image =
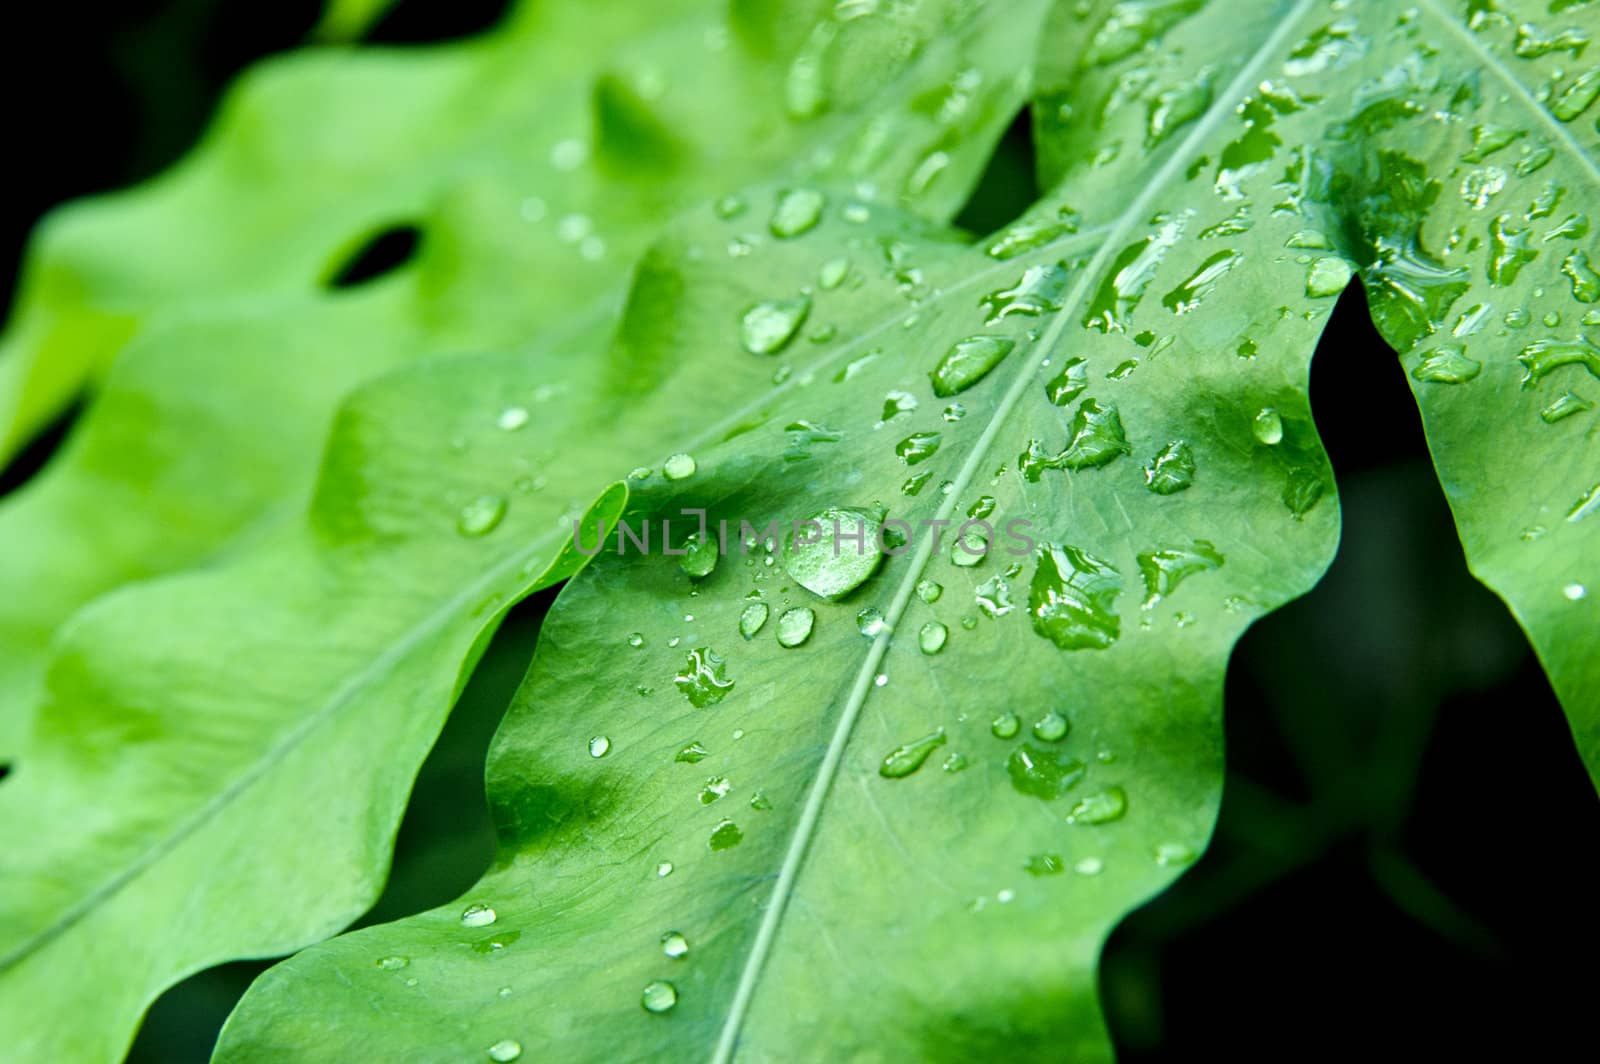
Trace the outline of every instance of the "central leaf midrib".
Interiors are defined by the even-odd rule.
[[[855,724],[868,696],[876,689],[873,681],[917,584],[934,552],[933,538],[923,536],[884,616],[884,627],[874,639],[858,671],[796,823],[770,899],[749,952],[712,1057],[712,1064],[730,1064],[766,959],[770,953]],[[1298,0],[1161,166],[1139,194],[1123,210],[1087,266],[1082,269],[1048,329],[1023,363],[958,473],[934,520],[949,520],[1009,416],[1082,303],[1093,280],[1099,276],[1113,254],[1199,145],[1247,91],[1264,62],[1279,50],[1316,1]]]

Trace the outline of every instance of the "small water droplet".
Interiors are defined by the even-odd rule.
[[[683,548],[684,552],[679,559],[679,568],[694,581],[702,580],[714,571],[720,558],[719,544],[714,537],[697,532],[689,537]]]
[[[1154,852],[1154,857],[1157,863],[1162,866],[1169,866],[1187,864],[1195,859],[1195,852],[1188,846],[1181,843],[1167,842],[1157,846]]]
[[[690,650],[685,667],[675,678],[675,685],[695,707],[701,708],[721,702],[735,684],[726,677],[726,664],[723,658],[709,647],[697,648]]]
[[[1060,855],[1051,853],[1037,853],[1029,856],[1023,866],[1025,871],[1036,877],[1061,874],[1066,867]]]
[[[709,848],[714,851],[723,851],[737,846],[743,841],[743,832],[734,822],[725,819],[719,822],[712,831],[708,841]]]
[[[687,939],[682,933],[675,931],[668,931],[661,936],[660,941],[662,951],[668,958],[680,959],[686,956],[689,951]]]
[[[771,801],[763,791],[755,791],[749,802],[750,809],[757,811],[768,811],[772,809],[773,805]]]
[[[849,270],[849,260],[841,257],[828,260],[819,268],[818,279],[818,284],[820,288],[826,291],[838,288],[846,278]]]
[[[463,536],[475,538],[486,535],[499,525],[506,514],[508,503],[504,495],[494,494],[483,494],[473,499],[459,511],[456,524],[457,531]]]
[[[883,631],[886,626],[881,610],[873,606],[868,606],[859,611],[856,616],[857,626],[862,635],[871,638]]]
[[[1426,353],[1420,363],[1412,372],[1412,377],[1419,382],[1448,383],[1462,383],[1475,379],[1481,371],[1481,364],[1467,356],[1462,345],[1446,344]]]
[[[658,864],[656,870],[656,875],[660,878],[664,878],[670,875],[674,869],[674,865],[668,861],[663,861]]]
[[[644,645],[645,639],[642,633],[634,632],[627,637],[627,642],[630,647],[639,648]]]
[[[697,763],[709,756],[707,749],[700,742],[696,741],[681,748],[675,756],[674,761],[682,763]]]
[[[486,926],[495,922],[497,918],[497,913],[492,907],[482,903],[472,903],[461,912],[460,919],[461,924],[468,927],[477,927]]]
[[[819,191],[801,188],[783,191],[780,196],[769,221],[769,229],[774,236],[784,240],[802,235],[817,225],[826,202],[825,196]]]
[[[1585,598],[1587,593],[1584,585],[1579,583],[1567,584],[1563,589],[1563,594],[1570,601],[1577,601]]]
[[[777,624],[777,639],[780,645],[786,648],[794,648],[803,645],[811,636],[815,621],[815,612],[807,607],[794,607],[784,612],[779,618]]]
[[[1078,860],[1074,865],[1074,869],[1079,875],[1088,876],[1097,876],[1103,871],[1104,863],[1099,857],[1089,856]]]
[[[804,323],[811,310],[812,304],[809,296],[802,295],[791,299],[767,301],[755,304],[746,309],[741,319],[741,342],[746,350],[756,355],[775,355],[788,345]]]
[[[526,425],[530,419],[529,411],[525,407],[515,406],[505,408],[498,417],[496,423],[499,428],[506,431],[515,431]]]
[[[950,347],[929,375],[934,395],[943,398],[951,397],[972,387],[996,367],[1014,349],[1015,341],[993,336],[972,336],[958,341]]]
[[[924,655],[937,655],[945,646],[948,636],[948,630],[945,625],[937,621],[931,621],[924,624],[919,631],[918,645]]]
[[[900,779],[915,773],[926,761],[934,750],[945,745],[946,741],[945,731],[941,728],[930,734],[895,748],[884,757],[879,767],[879,775],[889,779]]]
[[[1159,495],[1170,495],[1187,489],[1192,486],[1196,470],[1196,464],[1192,450],[1185,441],[1172,441],[1143,468],[1148,490]]]
[[[609,738],[603,735],[598,735],[591,738],[588,743],[588,752],[591,757],[597,759],[605,757],[610,751],[611,745]]]
[[[675,481],[685,479],[693,475],[697,469],[697,463],[693,457],[684,453],[678,453],[669,457],[663,465],[663,475],[669,480]]]
[[[519,1059],[522,1055],[523,1049],[520,1043],[513,1039],[502,1039],[489,1047],[486,1052],[489,1058],[499,1064],[508,1064]]]
[[[966,757],[958,752],[953,752],[944,761],[942,767],[944,772],[952,774],[962,771],[968,767],[969,763]]]
[[[997,739],[1011,739],[1020,733],[1021,721],[1018,714],[1008,711],[996,717],[991,724],[991,732]]]
[[[937,432],[917,432],[901,440],[895,447],[895,454],[908,466],[917,464],[933,456],[938,451],[942,441],[942,435]]]
[[[699,794],[699,800],[702,805],[709,805],[727,795],[731,788],[731,782],[725,777],[717,776],[708,779]]]
[[[386,956],[378,960],[376,964],[380,969],[393,971],[405,968],[410,963],[407,957],[396,955],[391,956]]]
[[[657,1014],[665,1013],[676,1005],[678,998],[676,988],[669,982],[658,980],[645,985],[641,997],[641,1004],[646,1011]]]
[[[1338,295],[1344,291],[1353,275],[1350,265],[1342,259],[1333,257],[1326,257],[1317,260],[1308,271],[1306,282],[1306,295],[1315,298],[1324,298]]]
[[[1281,415],[1273,408],[1262,408],[1252,420],[1252,432],[1255,438],[1264,445],[1272,446],[1282,442],[1284,431]]]
[[[1055,742],[1064,738],[1070,729],[1070,725],[1066,717],[1056,711],[1052,711],[1047,713],[1032,725],[1032,731],[1035,737],[1043,741]]]
[[[1109,787],[1102,791],[1079,800],[1073,807],[1067,817],[1067,823],[1095,825],[1108,823],[1121,819],[1126,813],[1127,801],[1125,792],[1119,787]]]
[[[739,624],[739,631],[742,637],[748,640],[753,638],[764,627],[769,615],[769,608],[766,602],[757,601],[746,605],[741,614]]]
[[[1058,748],[1048,748],[1027,743],[1013,751],[1005,763],[1014,788],[1020,793],[1047,800],[1056,800],[1079,782],[1086,771],[1085,764]]]
[[[931,604],[938,601],[943,591],[942,585],[930,579],[921,579],[916,586],[916,593],[923,602]]]

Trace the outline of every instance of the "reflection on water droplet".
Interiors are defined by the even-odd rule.
[[[919,632],[918,645],[924,655],[933,655],[939,653],[945,646],[948,636],[948,629],[941,622],[931,621],[923,625]]]
[[[765,301],[748,307],[741,318],[741,343],[749,353],[760,355],[775,355],[788,345],[804,323],[811,310],[811,298],[802,295],[793,299]]]
[[[676,931],[668,931],[661,936],[660,943],[663,952],[668,958],[680,959],[686,956],[689,950],[688,944],[684,935]]]
[[[675,481],[685,479],[693,475],[697,469],[697,464],[694,458],[688,454],[678,453],[669,457],[663,465],[663,475],[669,480]]]
[[[1015,346],[1014,341],[994,336],[972,336],[958,341],[952,345],[929,375],[935,395],[942,398],[951,397],[973,386],[997,366]]]
[[[726,664],[723,658],[709,647],[697,648],[690,650],[684,669],[675,676],[675,685],[695,707],[700,708],[721,702],[735,684],[726,677]]]
[[[777,642],[785,648],[799,647],[807,641],[812,633],[815,620],[814,611],[807,607],[794,607],[784,612],[779,618],[777,624]]]
[[[1032,725],[1032,731],[1035,737],[1043,741],[1054,742],[1061,740],[1067,735],[1070,728],[1068,720],[1060,713],[1051,710]]]
[[[1119,787],[1110,787],[1100,792],[1083,798],[1074,805],[1067,818],[1068,823],[1079,824],[1096,825],[1108,823],[1121,819],[1126,813],[1127,801],[1125,792]]]
[[[456,524],[457,531],[464,537],[477,537],[485,535],[492,531],[500,524],[506,513],[508,504],[507,499],[501,494],[483,494],[470,501],[459,511]]]
[[[730,820],[725,819],[719,822],[712,831],[708,841],[709,848],[714,851],[723,851],[738,846],[744,838],[742,830]]]
[[[1016,713],[1008,711],[995,718],[991,724],[991,732],[996,738],[1005,739],[1013,738],[1019,733],[1021,726],[1021,719]]]
[[[493,924],[497,918],[497,913],[492,907],[482,903],[473,903],[466,907],[461,913],[459,918],[462,925],[469,927],[479,927]]]
[[[1082,761],[1072,757],[1063,750],[1038,746],[1032,743],[1026,743],[1013,751],[1007,760],[1006,766],[1013,786],[1019,793],[1047,800],[1056,800],[1079,782],[1086,770]]]
[[[915,773],[926,761],[934,750],[946,744],[945,732],[941,728],[933,733],[898,747],[885,756],[879,766],[879,775],[889,779],[900,779]]]
[[[503,1039],[490,1046],[486,1051],[489,1058],[499,1064],[508,1064],[519,1059],[523,1051],[521,1044],[514,1039]]]
[[[641,1004],[646,1011],[657,1014],[668,1012],[676,1005],[678,998],[676,988],[669,982],[657,980],[646,985],[641,996]]]
[[[610,751],[611,745],[609,738],[603,735],[598,735],[591,738],[588,743],[588,751],[591,757],[597,759],[605,757]]]
[[[769,229],[774,236],[783,239],[796,237],[814,228],[820,219],[825,202],[825,196],[817,190],[803,189],[786,190],[781,194],[769,222]]]

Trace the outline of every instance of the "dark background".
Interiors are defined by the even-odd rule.
[[[1336,473],[1344,514],[1343,544],[1329,574],[1313,592],[1256,625],[1235,650],[1227,678],[1228,779],[1214,846],[1171,890],[1124,920],[1105,952],[1101,991],[1123,1060],[1189,1059],[1206,1052],[1244,1059],[1346,1054],[1359,1059],[1405,1052],[1558,1059],[1564,1046],[1593,1045],[1594,977],[1582,974],[1600,952],[1600,925],[1592,918],[1600,808],[1553,697],[1523,637],[1499,601],[1468,575],[1399,364],[1370,327],[1359,288],[1342,299],[1315,357],[1311,398]],[[250,60],[306,42],[319,12],[315,1],[126,0],[35,7],[33,26],[9,25],[0,59],[9,161],[0,250],[0,290],[9,293],[25,236],[42,211],[67,198],[125,185],[160,170],[193,144],[225,83]],[[530,653],[548,593],[520,607],[501,631],[424,770],[401,836],[392,882],[368,923],[446,902],[477,879],[493,848],[486,818],[465,824],[460,811],[481,808],[483,752]],[[187,980],[156,1003],[132,1053],[139,1062],[203,1061],[225,1014],[263,964],[238,963]],[[1014,126],[961,223],[982,232],[1002,224],[1034,195],[1026,122]],[[458,36],[491,24],[503,4],[481,0],[401,0],[371,36],[396,43]],[[0,492],[23,484],[70,429],[70,416],[0,478]]]

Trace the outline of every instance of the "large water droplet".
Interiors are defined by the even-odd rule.
[[[1027,743],[1013,751],[1005,764],[1013,786],[1019,793],[1047,800],[1056,800],[1078,783],[1085,773],[1085,765],[1062,750],[1037,746],[1031,743]]]
[[[1196,464],[1192,450],[1185,441],[1172,441],[1144,467],[1146,486],[1150,491],[1159,495],[1170,495],[1187,489],[1192,486],[1196,470]]]
[[[807,607],[796,607],[785,611],[779,618],[777,624],[777,640],[782,647],[789,648],[799,647],[809,639],[815,623],[815,612]]]
[[[933,751],[946,744],[946,737],[942,728],[930,734],[896,748],[884,757],[879,767],[879,774],[885,778],[894,779],[904,778],[916,772],[926,761]]]
[[[1481,364],[1467,356],[1464,348],[1459,345],[1449,344],[1439,347],[1425,354],[1422,361],[1412,372],[1413,379],[1423,382],[1448,383],[1463,383],[1477,377],[1481,371]]]
[[[726,664],[723,658],[709,647],[698,647],[690,650],[685,667],[675,678],[675,685],[695,707],[701,708],[721,702],[735,684],[726,677]]]
[[[1239,251],[1223,250],[1214,254],[1198,267],[1195,272],[1162,298],[1162,305],[1177,314],[1186,314],[1196,309],[1228,273],[1245,258]]]
[[[1017,284],[1010,288],[992,291],[980,299],[980,306],[987,308],[985,324],[994,324],[1006,317],[1016,315],[1035,317],[1059,310],[1061,297],[1069,278],[1067,271],[1057,264],[1041,264],[1028,267]]]
[[[486,535],[499,525],[507,512],[508,501],[505,496],[497,494],[483,494],[470,501],[459,511],[456,524],[457,531],[463,536],[475,538]]]
[[[743,833],[734,822],[725,819],[718,823],[713,830],[708,841],[709,848],[714,851],[724,851],[737,846],[743,841]]]
[[[741,343],[752,354],[775,355],[788,345],[804,323],[810,312],[812,304],[810,297],[803,295],[792,299],[767,301],[753,305],[744,312],[741,321]]]
[[[1175,546],[1138,554],[1136,559],[1146,590],[1143,606],[1148,609],[1161,599],[1173,593],[1181,582],[1195,574],[1216,569],[1224,563],[1224,556],[1208,541],[1198,540],[1187,546]]]
[[[1108,823],[1121,819],[1126,813],[1127,801],[1125,792],[1120,787],[1109,787],[1104,790],[1080,799],[1069,812],[1067,819],[1069,823],[1078,824],[1096,825]]]
[[[1352,276],[1351,266],[1342,259],[1333,257],[1324,257],[1313,263],[1307,275],[1305,289],[1308,296],[1315,298],[1324,298],[1338,295],[1344,291]]]
[[[678,453],[667,458],[663,466],[663,475],[669,480],[675,481],[682,480],[694,475],[697,469],[697,462],[690,454]]]
[[[1115,642],[1120,632],[1120,621],[1115,611],[1115,602],[1123,587],[1121,574],[1109,563],[1073,546],[1045,544],[1036,552],[1036,568],[1030,588],[1029,609],[1034,630],[1062,649],[1105,649]]]
[[[493,924],[497,918],[497,913],[492,907],[483,903],[474,903],[467,906],[460,914],[460,923],[467,927],[479,927]]]
[[[972,336],[958,341],[952,345],[929,376],[935,396],[950,397],[970,388],[996,367],[1014,347],[1014,342],[1008,339],[990,336]]]
[[[874,516],[860,510],[832,507],[816,513],[791,532],[784,545],[783,560],[786,571],[798,584],[814,594],[829,600],[841,598],[866,581],[882,562],[880,523]]]
[[[753,638],[764,627],[769,615],[769,608],[766,602],[757,601],[746,605],[741,613],[739,624],[739,631],[742,637],[748,640]]]
[[[1065,406],[1078,397],[1088,386],[1087,364],[1085,359],[1077,356],[1063,362],[1058,373],[1045,384],[1046,395],[1055,406]]]
[[[823,194],[815,190],[802,188],[784,191],[780,196],[769,222],[769,229],[774,236],[783,239],[796,237],[814,228],[820,219],[826,200]]]
[[[641,997],[641,1005],[646,1011],[658,1014],[667,1012],[676,1005],[678,998],[676,988],[669,982],[658,980],[645,985]]]

